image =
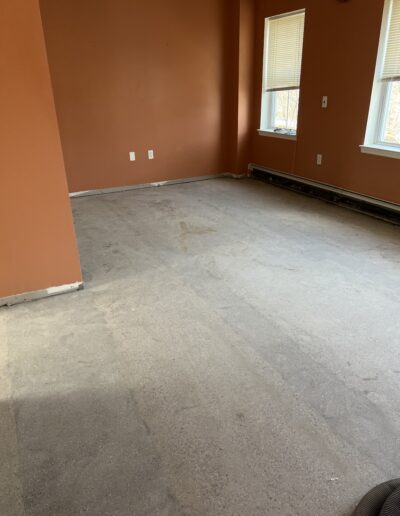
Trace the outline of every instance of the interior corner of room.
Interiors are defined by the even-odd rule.
[[[400,187],[400,0],[2,0],[0,10],[0,385],[4,393],[4,469],[0,468],[0,514],[7,514],[122,514],[308,514],[330,516],[348,513],[368,487],[398,474],[397,446],[400,421],[396,410],[400,366],[397,362],[398,320]]]

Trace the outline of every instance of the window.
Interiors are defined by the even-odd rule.
[[[370,153],[390,156],[400,158],[400,0],[386,0],[375,77],[365,142],[361,150]]]
[[[300,82],[304,32],[305,10],[294,12],[265,19],[265,26],[264,59],[263,79],[262,106],[260,133],[273,133],[287,137],[296,137],[300,88]]]

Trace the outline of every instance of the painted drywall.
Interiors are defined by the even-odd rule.
[[[238,103],[239,107],[238,112],[238,162],[237,169],[240,174],[247,170],[249,161],[249,156],[251,141],[251,132],[253,120],[254,63],[254,56],[255,48],[254,39],[255,11],[255,4],[254,0],[241,0],[240,7],[239,30],[239,50],[238,54],[239,62],[238,89]]]
[[[257,0],[256,19],[255,111],[252,132],[252,151],[249,160],[260,165],[327,183],[364,194],[399,203],[400,199],[400,160],[362,154],[359,147],[364,141],[377,54],[384,0],[352,0],[348,2],[340,2],[336,0]],[[260,117],[264,19],[269,16],[291,11],[306,7],[306,18],[297,143],[257,135],[257,130]],[[321,108],[322,95],[329,95],[329,107],[325,110]],[[315,165],[318,152],[323,155],[323,166]]]
[[[81,277],[79,261],[67,189],[62,153],[52,92],[38,1],[34,0],[1,0],[0,7],[0,173],[1,178],[0,199],[0,298],[17,294],[80,281]]]
[[[230,13],[227,19],[234,32],[234,40],[230,47],[229,60],[234,62],[234,70],[227,94],[231,94],[230,110],[230,118],[226,122],[225,132],[230,135],[229,143],[228,170],[235,174],[243,174],[247,173],[251,139],[251,133],[253,116],[254,72],[254,40],[255,6],[254,0],[238,0],[230,4]]]
[[[149,0],[143,1],[117,0],[41,0],[41,8],[70,192],[227,172],[232,148],[232,110],[238,96],[236,36],[240,0]],[[155,160],[147,160],[147,149],[154,149]],[[129,162],[129,151],[136,151],[136,163]],[[252,91],[248,90],[247,102],[252,101]]]

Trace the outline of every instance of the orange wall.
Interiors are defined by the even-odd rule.
[[[257,0],[255,116],[252,131],[253,144],[250,160],[259,165],[294,174],[391,201],[400,203],[400,160],[362,154],[358,146],[363,143],[367,121],[377,53],[384,0],[352,0],[344,3],[333,0]],[[297,143],[259,136],[256,131],[258,127],[261,104],[261,88],[264,18],[270,16],[306,7],[306,18],[299,118]],[[322,95],[329,95],[329,106],[326,111],[321,108]],[[320,168],[316,163],[316,153],[323,153],[323,164]]]
[[[0,297],[81,281],[81,275],[65,177],[65,173],[43,36],[38,0],[1,0],[0,7],[0,173],[1,178],[0,199]]]
[[[255,4],[254,0],[241,0],[240,4],[239,35],[239,50],[238,54],[239,64],[238,89],[238,161],[237,172],[242,173],[247,172],[248,167],[251,142],[251,134],[253,119],[254,64],[254,35],[255,13]]]
[[[70,191],[100,188],[227,172],[232,144],[232,110],[237,99],[237,61],[235,37],[238,23],[236,7],[240,0],[143,0],[41,0],[41,7],[67,173]],[[137,161],[131,164],[127,158],[130,150],[137,152]],[[154,149],[156,160],[149,161],[146,154],[148,149]]]
[[[100,188],[224,172],[244,172],[247,161],[400,203],[400,161],[362,154],[359,149],[365,134],[384,0],[351,0],[345,3],[332,0],[150,0],[139,2],[128,0],[40,0],[70,191]],[[81,276],[68,195],[66,178],[40,17],[39,0],[2,0],[0,7],[0,178],[0,297],[80,281]],[[257,135],[260,108],[264,17],[305,7],[307,11],[298,134],[297,143]],[[321,110],[321,96],[329,95],[329,109]],[[145,151],[153,148],[157,159],[148,162]],[[128,162],[128,151],[137,151],[137,162]],[[316,153],[324,154],[323,166],[316,167]]]
[[[229,4],[229,9],[226,20],[231,32],[231,40],[227,54],[227,60],[230,67],[227,71],[226,80],[227,87],[223,93],[225,99],[229,99],[229,118],[225,119],[225,125],[224,132],[228,137],[227,171],[234,174],[243,174],[247,173],[250,148],[253,110],[254,72],[253,68],[254,58],[254,40],[255,4],[254,0],[232,0]]]

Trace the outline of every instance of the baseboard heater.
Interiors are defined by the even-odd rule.
[[[319,199],[329,203],[343,207],[384,220],[393,224],[400,225],[400,205],[378,199],[328,185],[296,176],[268,169],[255,165],[251,164],[249,168],[251,177],[258,180],[311,197]]]

